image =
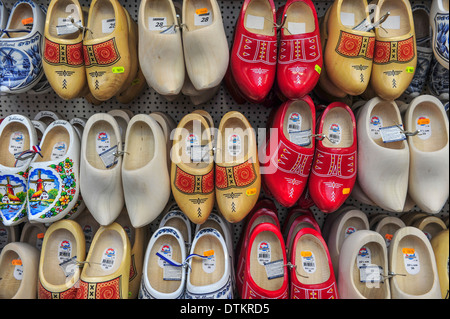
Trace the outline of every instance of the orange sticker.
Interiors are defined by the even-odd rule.
[[[385,239],[390,240],[388,241],[392,240],[393,236],[392,234],[385,234]]]
[[[301,256],[304,257],[311,257],[312,255],[311,251],[301,251]]]
[[[214,255],[214,250],[210,250],[203,252],[203,255],[208,257]]]
[[[251,188],[253,189],[249,189],[246,191],[246,195],[249,196],[255,195],[257,193],[257,189],[255,188]]]
[[[17,266],[21,266],[22,264],[22,263],[21,259],[13,259],[12,261],[12,265]]]
[[[418,119],[417,124],[420,125],[426,125],[430,124],[430,119],[428,118],[422,117]]]
[[[200,8],[202,9],[197,9],[196,12],[197,15],[205,14],[208,13],[208,9],[206,8]]]
[[[350,188],[343,188],[342,193],[345,195],[350,193]]]
[[[23,25],[32,24],[33,24],[33,17],[31,17],[29,18],[23,19],[22,22]]]
[[[46,233],[38,233],[37,236],[38,239],[40,239],[44,238],[45,234]]]
[[[415,250],[412,248],[403,248],[402,250],[403,254],[411,255],[415,253]]]

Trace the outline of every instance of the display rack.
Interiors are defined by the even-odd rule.
[[[222,83],[218,92],[210,101],[195,107],[187,96],[179,96],[175,101],[168,101],[149,87],[141,95],[128,105],[121,104],[114,98],[96,106],[91,104],[82,98],[66,101],[57,96],[54,92],[39,95],[33,94],[23,94],[0,96],[0,118],[16,113],[24,115],[32,119],[39,111],[46,110],[56,111],[66,119],[69,120],[75,117],[82,118],[87,118],[96,113],[106,112],[113,109],[129,109],[135,114],[148,114],[155,111],[159,111],[169,114],[177,123],[185,115],[197,109],[203,109],[210,113],[214,120],[216,127],[218,126],[221,118],[226,112],[233,110],[242,112],[256,130],[266,126],[266,122],[270,109],[261,105],[249,104],[238,105],[232,98]],[[218,0],[222,13],[225,30],[230,48],[232,44],[235,24],[243,2],[242,0]],[[352,205],[366,213],[369,217],[375,214],[384,213],[399,217],[402,213],[387,212],[378,207],[366,205],[357,201],[350,196],[345,205]],[[140,0],[120,0],[121,4],[125,7],[137,22]],[[327,9],[334,1],[313,1],[319,18],[323,15]],[[326,215],[313,206],[311,209],[314,214],[319,225],[323,225]],[[242,230],[243,222],[233,224],[234,238],[234,244],[237,242]],[[282,225],[288,210],[277,203],[280,222]],[[443,218],[449,215],[449,205],[447,200],[446,206],[436,216]],[[151,232],[158,227],[160,217],[150,224]],[[431,1],[411,1],[412,5],[420,3],[430,7]],[[35,0],[36,3],[48,6],[50,0]],[[15,0],[3,0],[7,7],[11,8]],[[88,7],[91,1],[87,0],[80,0],[81,5]],[[286,1],[274,1],[277,9]],[[266,196],[261,190],[261,198]],[[418,211],[418,207],[414,207],[412,211]],[[408,98],[402,98],[406,103]],[[312,96],[315,101],[318,97]],[[174,2],[181,2],[181,0],[175,0]]]

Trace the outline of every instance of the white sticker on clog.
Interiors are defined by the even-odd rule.
[[[100,154],[111,148],[110,138],[107,132],[100,132],[97,134],[96,143],[96,149],[98,154]]]
[[[315,272],[317,268],[314,254],[310,251],[301,251],[300,253],[301,257],[303,270],[307,273],[311,274]]]
[[[212,14],[206,8],[202,8],[196,10],[194,18],[194,25],[197,26],[207,26],[212,24]]]
[[[328,138],[331,143],[335,144],[339,144],[341,141],[341,135],[342,133],[340,125],[336,123],[334,123],[330,125],[328,134]]]
[[[215,271],[216,267],[216,259],[214,254],[208,254],[207,258],[203,258],[202,261],[202,267],[203,271],[207,273],[211,273]]]
[[[107,34],[108,34],[114,31],[115,27],[115,22],[116,24],[115,18],[110,18],[112,19],[103,19],[102,22],[102,33]]]
[[[228,141],[228,148],[227,146],[228,151],[231,156],[236,156],[240,154],[242,150],[241,139],[241,137],[237,134],[233,134],[229,136]]]
[[[373,115],[370,120],[369,125],[369,129],[370,135],[372,139],[377,139],[381,138],[380,129],[382,126],[382,124],[383,122],[381,117],[376,115]]]
[[[17,280],[22,280],[23,278],[23,265],[21,259],[14,259],[13,261],[12,259],[12,264],[14,267],[13,273],[13,277]]]
[[[401,17],[399,16],[389,15],[385,21],[380,25],[385,29],[399,30],[401,26]]]
[[[416,130],[419,130],[419,133],[417,135],[420,139],[425,140],[429,139],[431,137],[432,133],[431,126],[431,119],[425,116],[421,116],[416,119]]]
[[[258,244],[257,249],[257,259],[259,264],[264,266],[266,263],[270,262],[271,258],[271,249],[270,244],[266,241],[262,241]]]
[[[112,268],[113,268],[116,258],[116,251],[113,249],[115,248],[107,248],[104,252],[102,257],[101,264],[101,268],[104,270],[109,270]]]
[[[264,17],[260,16],[256,16],[249,14],[247,14],[247,17],[245,27],[248,28],[252,29],[263,30],[265,21]]]
[[[60,263],[61,263],[71,258],[72,249],[72,245],[70,240],[62,240],[59,245],[57,251],[58,256],[57,256]]]
[[[382,127],[379,129],[381,136],[382,139],[384,143],[396,142],[404,140],[406,140],[406,136],[402,130],[402,126],[400,123],[400,127],[396,126],[397,125],[386,127]]]
[[[65,155],[67,151],[67,147],[65,142],[58,142],[54,144],[51,154],[51,160],[56,160],[60,159]]]
[[[365,267],[369,266],[371,263],[371,252],[369,248],[365,246],[364,246],[362,247],[361,247],[356,258],[356,263],[358,268]]]
[[[72,34],[80,30],[79,27],[82,27],[82,23],[81,20],[76,21],[72,21],[74,20],[70,18],[58,18],[58,23],[56,26],[57,35],[59,36],[63,35]]]
[[[420,265],[419,256],[415,249],[411,248],[403,248],[402,251],[404,259],[404,265],[407,272],[412,275],[418,274],[420,270]]]
[[[265,267],[267,277],[269,280],[282,277],[284,276],[284,264],[283,259],[265,263],[264,265]]]
[[[9,149],[9,151],[13,156],[14,154],[23,152],[24,148],[24,135],[22,132],[18,131],[17,132],[13,132],[10,136]]]
[[[173,249],[172,249],[171,245],[167,244],[162,244],[158,251],[160,254],[166,258],[171,260],[172,258]],[[158,264],[160,268],[164,268],[166,264],[168,264],[164,259],[160,258],[158,258]]]
[[[288,26],[287,28],[289,32],[291,35],[302,34],[306,32],[306,24],[304,23],[288,22]]]
[[[293,132],[297,132],[301,130],[302,120],[302,119],[301,115],[297,112],[294,112],[290,114],[288,120],[288,131],[289,133]]]
[[[354,13],[350,13],[344,12],[341,11],[340,16],[341,22],[344,26],[353,27],[355,24],[355,15]]]
[[[167,18],[165,17],[149,17],[148,20],[148,26],[149,30],[154,31],[164,31],[167,27]]]
[[[350,235],[357,231],[356,227],[352,226],[350,226],[346,228],[344,236],[345,236],[346,239],[349,235]]]

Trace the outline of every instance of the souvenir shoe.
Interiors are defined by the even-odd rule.
[[[336,86],[349,95],[360,95],[365,91],[371,77],[373,54],[374,54],[375,34],[371,31],[360,31],[355,28],[364,23],[370,23],[370,19],[368,13],[366,0],[351,1],[337,0],[331,5],[327,23],[327,41],[324,56],[324,62],[326,69],[326,73],[329,78]]]
[[[277,84],[282,94],[289,99],[297,99],[302,97],[312,91],[319,79],[323,63],[322,51],[320,37],[320,30],[316,11],[313,3],[309,0],[288,0],[280,12],[283,19],[280,38],[280,50],[277,63]]]
[[[364,192],[361,188],[357,179],[355,182],[351,195],[352,198],[364,204],[372,206],[377,206]]]
[[[448,70],[444,67],[433,57],[431,64],[428,80],[428,93],[434,96],[441,100],[445,105],[447,102],[447,107],[446,111],[448,110],[449,88],[449,74]]]
[[[449,194],[449,127],[448,120],[441,102],[437,98],[427,95],[423,95],[414,99],[410,104],[405,116],[405,123],[406,131],[414,132],[417,130],[421,131],[416,135],[408,136],[408,141],[410,153],[409,187],[408,192],[411,198],[421,210],[428,213],[435,214],[441,210],[448,198]]]
[[[247,101],[243,94],[240,90],[232,74],[231,67],[231,58],[226,72],[224,78],[224,84],[226,88],[228,93],[229,93],[233,100],[235,102],[239,105],[245,104]]]
[[[105,101],[111,98],[121,91],[124,84],[128,79],[132,64],[129,46],[129,31],[126,13],[120,4],[117,0],[93,0],[90,6],[87,22],[87,31],[83,41],[83,48],[87,80],[90,92],[95,99],[101,101]]]
[[[28,178],[28,194],[27,209],[28,219],[33,222],[37,222],[48,223],[56,221],[67,215],[75,206],[79,198],[80,189],[79,180],[80,141],[74,128],[66,120],[58,120],[51,123],[44,134],[40,146],[40,153],[36,155],[31,163]]]
[[[37,282],[39,262],[39,250],[27,243],[13,242],[6,245],[3,249],[0,255],[0,278],[2,278],[2,283],[0,286],[0,299],[37,299]]]
[[[392,299],[441,299],[441,294],[435,256],[430,242],[422,231],[414,227],[406,227],[399,230],[395,233],[388,251],[389,271],[393,274],[390,280],[391,294]]]
[[[401,228],[406,227],[405,223],[399,218],[394,216],[386,216],[381,219],[374,225],[373,230],[378,233],[384,238],[386,245],[388,249],[391,241],[395,232]]]
[[[403,211],[404,206],[408,189],[409,161],[409,148],[406,140],[400,129],[395,125],[402,125],[402,118],[395,101],[385,101],[380,98],[376,97],[369,101],[362,107],[357,120],[358,144],[358,183],[364,193],[378,206],[386,210],[394,212],[399,212]]]
[[[169,173],[167,169],[166,148],[165,139],[162,130],[157,122],[148,115],[142,114],[134,116],[129,122],[126,133],[125,148],[125,152],[122,165],[122,183],[124,192],[125,204],[127,208],[132,225],[136,228],[142,227],[152,222],[163,210],[169,199],[170,193],[170,184]],[[147,177],[152,175],[152,179]]]
[[[387,249],[383,238],[379,233],[369,230],[362,230],[357,232],[343,242],[339,260],[338,288],[341,299],[391,299],[390,285],[387,277],[389,273]]]
[[[246,249],[245,255],[244,284],[242,290],[242,299],[288,299],[288,272],[285,268],[287,262],[285,246],[281,233],[278,227],[270,223],[265,222],[255,226],[250,235]]]
[[[449,68],[449,6],[448,1],[442,0],[433,0],[431,5],[430,22],[432,33],[432,47],[434,55],[440,64],[448,70]]]
[[[341,214],[350,210],[356,210],[358,209],[354,206],[350,205],[344,205],[332,214],[326,214],[325,219],[321,228],[321,234],[325,241],[328,243],[329,234],[334,222]]]
[[[375,28],[375,47],[371,80],[371,86],[378,96],[386,100],[394,100],[401,96],[408,87],[412,81],[417,63],[417,51],[414,24],[410,2],[405,0],[393,2],[388,0],[379,0],[375,10],[374,20],[378,22],[388,11],[390,15],[379,27]]]
[[[448,268],[449,252],[449,229],[442,231],[432,238],[431,243],[436,260],[437,269],[439,278],[442,299],[448,298],[449,292],[449,277],[447,269]]]
[[[84,65],[83,46],[83,27],[85,23],[81,6],[77,0],[70,3],[70,10],[66,11],[68,4],[61,0],[52,0],[49,5],[46,17],[44,32],[43,65],[45,75],[51,86],[58,96],[65,100],[77,98],[86,85],[86,74]]]
[[[284,103],[277,109],[271,127],[270,134],[267,140],[264,163],[261,160],[261,167],[265,169],[262,175],[263,182],[270,192],[273,197],[281,204],[286,207],[290,207],[296,204],[306,187],[314,155],[315,143],[315,109],[312,99],[307,96],[299,100],[290,100]]]
[[[20,241],[21,230],[19,226],[20,225],[14,226],[4,226],[4,225],[0,219],[0,253],[7,244],[12,242],[16,242]]]
[[[9,11],[7,7],[4,5],[2,1],[0,1],[0,29],[4,29],[6,26],[8,18]]]
[[[188,217],[194,224],[201,224],[206,221],[214,205],[214,167],[212,151],[213,147],[212,144],[210,128],[206,120],[199,114],[192,113],[183,117],[179,123],[173,137],[173,145],[171,153],[171,186],[173,196],[179,207]]]
[[[120,127],[112,115],[104,113],[98,113],[91,116],[88,120],[86,124],[81,144],[80,186],[85,204],[91,213],[100,225],[107,226],[116,220],[124,206],[124,191],[122,185],[121,171],[122,169],[122,157],[115,154],[122,152],[122,141]]]
[[[34,117],[33,120],[38,120],[44,122],[47,126],[51,124],[53,121],[60,120],[65,120],[65,119],[62,115],[57,112],[49,110],[41,110],[43,111],[39,111]]]
[[[291,252],[293,245],[294,239],[298,232],[305,228],[310,228],[316,230],[320,235],[321,233],[320,227],[315,219],[311,215],[307,214],[301,214],[295,217],[290,226],[285,241],[285,243],[288,254]]]
[[[336,217],[331,226],[329,230],[327,242],[328,247],[334,271],[335,274],[339,274],[339,257],[342,250],[342,246],[346,238],[350,236],[354,233],[361,230],[369,230],[369,223],[366,214],[361,211],[357,209],[350,209],[344,211]]]
[[[143,271],[143,267],[146,241],[148,236],[146,227],[134,228],[131,223],[126,208],[124,208],[119,216],[115,222],[122,226],[128,236],[130,242],[131,254],[129,286],[128,299],[135,299],[138,297],[141,281]]]
[[[186,251],[190,251],[190,246],[191,248],[193,234],[192,229],[191,223],[189,219],[178,207],[173,207],[170,202],[167,206],[167,211],[163,216],[159,224],[159,228],[166,227],[172,227],[176,229],[180,232],[184,240]]]
[[[190,99],[193,105],[197,106],[205,103],[213,99],[217,94],[220,88],[220,83],[218,86],[200,91],[198,91],[198,94],[190,96]]]
[[[177,125],[172,118],[168,114],[161,112],[153,112],[149,114],[152,118],[156,120],[161,127],[164,135],[165,137],[167,152],[167,156],[168,170],[170,172],[172,162],[171,161],[171,149],[173,144],[171,136],[172,132],[176,129]]]
[[[244,282],[246,262],[246,256],[249,238],[251,233],[256,226],[263,223],[270,223],[274,225],[280,230],[280,223],[277,214],[276,209],[269,206],[265,207],[265,205],[258,203],[249,215],[245,223],[245,227],[242,232],[240,238],[237,248],[236,254],[238,257],[236,261],[236,285],[238,293],[242,297]]]
[[[93,239],[96,233],[100,226],[100,225],[95,219],[92,215],[90,211],[86,208],[75,220],[80,226],[81,227],[85,237],[86,255],[89,250]]]
[[[231,74],[243,96],[249,101],[253,103],[261,103],[269,93],[275,81],[277,58],[277,46],[276,15],[275,6],[272,0],[245,0],[240,11],[236,24],[230,63],[231,70]]]
[[[216,144],[216,133],[215,124],[213,119],[211,115],[206,111],[201,109],[197,109],[192,112],[193,113],[200,114],[200,115],[204,117],[204,118],[207,122],[211,131],[211,138],[213,145],[214,148]]]
[[[303,216],[307,216],[308,221],[309,220],[315,220],[315,218],[311,210],[307,208],[302,208],[298,206],[296,206],[289,210],[284,222],[282,229],[283,238],[284,238],[286,243],[286,241],[287,237],[295,220],[299,217]]]
[[[310,228],[303,228],[296,234],[292,244],[292,248],[290,252],[290,261],[293,266],[290,270],[290,299],[339,299],[339,295],[328,249],[324,240],[318,231]]]
[[[137,74],[136,76],[131,83],[131,85],[123,91],[117,95],[116,96],[116,100],[122,104],[129,104],[133,101],[137,99],[147,88],[148,86],[147,84],[141,68],[139,64],[138,66]]]
[[[27,185],[29,166],[32,157],[28,157],[34,153],[30,151],[37,145],[37,134],[33,124],[27,117],[17,114],[6,116],[0,125],[0,194],[1,198],[0,209],[0,216],[4,225],[7,226],[17,225],[24,221],[26,216],[27,198],[28,189]],[[18,157],[20,155],[25,157]]]
[[[36,247],[39,251],[41,250],[44,237],[48,227],[41,223],[32,223],[28,222],[24,224],[24,225],[21,232],[19,241],[27,243],[34,247]]]
[[[125,144],[126,132],[128,124],[130,120],[134,115],[132,112],[126,109],[114,109],[107,112],[107,113],[113,116],[119,126],[120,134],[123,147]]]
[[[256,203],[260,194],[261,182],[257,149],[257,143],[255,133],[249,122],[241,113],[234,111],[230,111],[223,116],[217,132],[217,143],[215,155],[215,187],[217,206],[222,215],[230,222],[235,223],[240,221],[249,213]]]
[[[172,0],[155,1],[156,0],[145,0],[140,3],[138,20],[139,26],[139,59],[144,76],[149,86],[153,88],[157,93],[167,96],[176,96],[181,91],[185,78],[185,68],[182,43],[181,38],[181,29],[178,28],[178,21],[174,5]]]
[[[318,208],[325,213],[329,213],[337,210],[344,202],[350,194],[356,179],[357,163],[357,140],[355,119],[353,113],[349,107],[343,103],[339,102],[334,102],[329,105],[322,114],[318,127],[317,132],[323,139],[316,142],[315,156],[310,177],[308,181],[308,188],[310,196]]]
[[[384,212],[379,212],[381,213],[375,213],[370,215],[369,220],[369,228],[370,230],[374,230],[375,227],[378,223],[381,220],[385,217],[386,217],[390,216],[388,214]]]
[[[0,55],[2,63],[2,74],[0,78],[0,93],[24,93],[33,87],[40,81],[44,74],[42,66],[42,49],[41,44],[44,31],[45,18],[45,14],[39,6],[34,2],[30,0],[19,0],[13,5],[6,27],[0,31],[0,45],[2,48]]]
[[[39,276],[38,299],[73,299],[76,297],[81,271],[80,265],[85,261],[86,253],[85,249],[86,245],[84,234],[81,227],[77,222],[69,220],[62,220],[52,224],[46,232],[42,246],[39,265]]]
[[[307,185],[303,193],[300,197],[298,203],[297,203],[300,208],[307,209],[315,205],[309,194],[309,191]]]
[[[407,226],[411,226],[419,219],[423,217],[430,216],[428,213],[426,213],[419,211],[415,211],[411,212],[408,212],[404,214],[401,215],[400,218],[405,224]]]
[[[86,126],[87,119],[79,117],[75,117],[71,119],[70,118],[69,122],[74,128],[76,131],[81,142],[85,124]]]
[[[130,243],[126,232],[120,225],[115,222],[107,226],[101,226],[94,237],[81,274],[79,287],[77,291],[76,299],[128,299],[128,293],[130,273],[131,253]]]
[[[157,229],[152,236],[146,250],[144,259],[143,272],[139,294],[139,299],[183,299],[185,291],[186,277],[186,268],[182,266],[186,258],[186,249],[183,236],[178,229],[168,226],[164,226]]]
[[[186,71],[192,83],[197,90],[209,89],[218,86],[221,82],[225,75],[229,60],[229,49],[221,14],[220,8],[216,0],[209,0],[204,2],[200,2],[192,0],[183,1],[182,14],[182,40]]]
[[[189,267],[187,273],[185,299],[233,299],[233,288],[230,257],[225,239],[218,230],[211,228],[203,228],[197,232],[194,237],[190,252],[191,257],[188,262]]]
[[[417,228],[423,231],[426,236],[430,241],[438,234],[442,231],[447,229],[447,228],[443,220],[436,216],[427,216],[421,218],[414,222],[412,226]]]
[[[47,128],[47,124],[39,120],[31,120],[32,123],[35,128],[37,135],[37,144],[40,144],[41,141],[44,133]]]
[[[322,93],[317,95],[322,96],[327,96],[328,101],[330,97],[339,98],[343,98],[347,97],[347,93],[335,85],[330,79],[327,75],[327,71],[326,62],[324,58],[323,58],[327,44],[328,36],[328,22],[329,14],[331,7],[330,5],[326,11],[323,17],[319,18],[320,35],[322,60],[322,68],[319,79],[318,84],[313,91]]]
[[[411,97],[416,97],[421,94],[427,82],[428,75],[430,68],[433,55],[433,51],[430,45],[430,8],[423,4],[414,4],[412,7],[412,11],[416,36],[417,54],[417,64],[413,79],[408,87],[405,91],[405,94]]]

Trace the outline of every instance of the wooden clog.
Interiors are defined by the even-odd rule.
[[[85,24],[84,18],[81,6],[78,0],[69,1],[54,0],[50,2],[47,12],[44,31],[43,66],[46,77],[56,94],[63,99],[68,100],[78,97],[80,93],[86,85],[86,74],[84,65],[83,46],[83,33],[82,28]]]
[[[426,216],[416,220],[412,226],[417,228],[423,231],[426,236],[429,240],[432,240],[432,238],[447,228],[444,222],[439,217],[435,216]]]
[[[27,243],[14,242],[6,245],[3,249],[0,255],[0,276],[1,280],[0,291],[0,299],[37,299],[37,282],[39,262],[39,250]]]
[[[46,232],[48,227],[46,225],[39,223],[33,223],[27,222],[23,227],[21,233],[19,242],[25,242],[36,248],[40,251],[42,247],[44,236]]]
[[[128,80],[132,67],[129,45],[129,32],[127,16],[118,0],[93,0],[90,6],[89,15],[87,22],[87,30],[83,42],[83,46],[87,80],[91,94],[97,101],[106,101],[119,93],[124,84]]]
[[[387,248],[389,248],[390,244],[391,241],[395,232],[401,228],[406,227],[405,223],[399,218],[398,217],[390,216],[385,216],[379,220],[377,224],[375,225],[374,226],[373,230],[379,233],[385,240]]]
[[[241,221],[251,210],[257,202],[261,187],[261,178],[259,168],[259,164],[256,138],[254,130],[244,115],[236,111],[230,111],[223,116],[218,129],[217,144],[215,156],[215,181],[216,201],[219,210],[228,221],[234,223]]]
[[[171,186],[173,195],[179,207],[189,218],[193,223],[200,224],[206,221],[214,205],[215,194],[214,193],[214,166],[212,152],[212,144],[210,128],[206,120],[199,114],[192,113],[183,117],[178,125],[173,138],[173,145],[171,155],[172,164],[171,167]]]
[[[449,293],[449,276],[448,272],[449,248],[449,229],[440,232],[435,236],[431,240],[431,245],[433,249],[436,260],[437,269],[439,278],[441,291],[441,295],[443,299],[448,299]]]
[[[380,27],[375,28],[375,45],[372,74],[370,79],[371,85],[377,95],[386,100],[394,100],[401,96],[410,84],[414,76],[417,63],[417,51],[414,24],[410,2],[405,0],[400,1],[386,0],[380,0],[377,4],[374,16],[374,21],[380,20],[382,16],[389,12],[390,14],[386,21],[382,23]]]
[[[130,267],[131,261],[131,248],[127,233],[120,225],[114,222],[108,226],[101,226],[95,235],[85,262],[80,278],[80,285],[76,297],[78,299],[127,299],[129,290]]]
[[[80,225],[82,229],[85,237],[86,245],[86,255],[90,248],[90,246],[95,235],[100,226],[100,225],[95,219],[87,208],[74,220]]]
[[[42,246],[39,265],[39,286],[38,295],[39,299],[74,299],[76,295],[81,272],[80,263],[84,262],[86,255],[84,234],[80,226],[77,222],[69,220],[63,220],[52,224],[46,232]]]

